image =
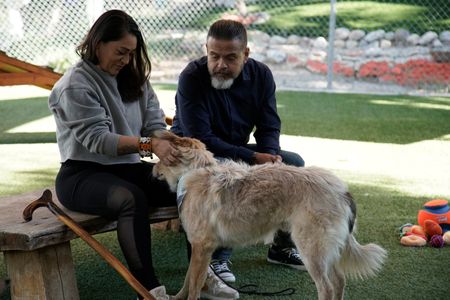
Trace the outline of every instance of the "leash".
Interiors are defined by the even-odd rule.
[[[278,291],[273,292],[261,291],[258,290],[258,286],[254,284],[250,284],[244,285],[238,288],[235,287],[226,282],[215,272],[214,268],[212,268],[210,264],[209,267],[222,283],[231,288],[237,291],[241,294],[251,295],[272,296],[289,296],[294,294],[296,290],[293,288],[288,288]],[[254,289],[249,289],[252,288]]]

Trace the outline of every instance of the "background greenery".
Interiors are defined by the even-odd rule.
[[[360,29],[368,32],[373,30],[382,29],[386,31],[394,31],[400,28],[405,28],[420,35],[431,30],[438,32],[450,29],[450,16],[448,12],[450,5],[447,0],[385,0],[363,1],[341,0],[336,3],[337,12],[336,27],[346,27],[350,29]],[[313,37],[318,36],[328,36],[330,5],[330,0],[287,0],[277,1],[269,0],[260,0],[256,1],[246,1],[249,14],[264,12],[270,15],[269,21],[261,24],[251,24],[248,29],[257,29],[271,34],[278,34],[286,37],[290,34]],[[181,29],[188,28],[202,30],[209,27],[211,23],[219,18],[225,13],[237,13],[237,11],[222,7],[204,6],[186,8],[193,10],[189,15],[198,14],[199,18],[180,18],[174,26],[170,20],[173,16],[162,17],[161,30],[176,28]],[[141,21],[152,20],[157,16],[143,16]]]
[[[402,144],[433,139],[445,142],[450,130],[450,98],[336,94],[279,91],[278,96],[279,112],[283,122],[283,133],[287,134],[322,138]],[[386,248],[390,255],[379,276],[363,281],[350,280],[346,289],[346,299],[447,299],[450,294],[450,247],[435,249],[430,247],[418,248],[406,248],[399,244],[398,226],[408,222],[414,222],[418,211],[429,196],[407,194],[395,189],[395,183],[388,189],[376,183],[385,179],[374,176],[367,184],[351,180],[347,181],[356,200],[358,208],[358,224],[357,237],[360,243],[376,242]],[[259,290],[272,292],[291,287],[296,289],[296,294],[276,299],[316,299],[316,292],[314,284],[307,273],[269,264],[265,261],[267,246],[259,245],[235,250],[232,268],[238,279],[237,286],[250,283],[258,285]],[[72,244],[81,299],[134,299],[133,291],[96,253],[80,240],[74,240]],[[25,99],[0,101],[0,150],[3,145],[17,143],[54,142],[54,133],[5,133],[11,128],[49,115],[45,98]],[[153,231],[154,264],[162,283],[166,285],[170,293],[175,293],[181,286],[187,266],[186,247],[183,233]],[[12,190],[0,185],[0,195],[38,189],[52,185],[58,165],[41,165],[42,172],[20,173],[7,185],[19,187]],[[118,257],[123,260],[114,232],[95,236]],[[174,85],[155,85],[156,91],[174,90]],[[6,274],[3,256],[0,256],[0,278],[4,278]],[[241,299],[260,299],[260,296],[241,295]],[[0,178],[6,178],[5,170],[0,168]],[[450,197],[450,191],[444,195],[434,195],[438,197]],[[0,299],[7,300],[9,296],[8,291]],[[26,153],[20,153],[20,159],[26,158]],[[11,164],[17,158],[11,156]]]

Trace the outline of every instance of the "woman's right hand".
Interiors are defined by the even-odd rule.
[[[179,157],[179,152],[169,141],[162,139],[154,137],[152,139],[152,152],[161,160],[163,164],[168,165],[174,165],[179,162],[180,162]]]

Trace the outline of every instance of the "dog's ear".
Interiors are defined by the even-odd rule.
[[[171,141],[172,143],[178,147],[181,147],[193,149],[198,149],[205,150],[206,148],[204,144],[200,141],[197,139],[185,137],[177,137],[177,138]]]

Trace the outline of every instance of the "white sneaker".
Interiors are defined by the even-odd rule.
[[[236,280],[235,276],[230,269],[228,265],[232,263],[228,260],[212,260],[211,262],[211,266],[213,269],[215,274],[220,277],[223,281],[231,283],[234,283]]]
[[[159,286],[149,291],[150,294],[157,300],[170,300],[175,298],[171,296],[166,293],[166,291],[165,286]]]
[[[217,276],[214,273],[209,267],[205,284],[201,291],[200,297],[203,298],[213,300],[223,300],[238,299],[239,295],[238,291],[228,286]]]

